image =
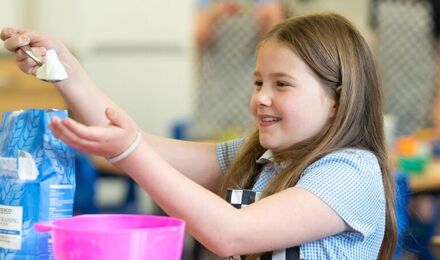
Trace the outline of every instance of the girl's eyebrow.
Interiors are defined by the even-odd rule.
[[[295,80],[297,79],[289,74],[280,72],[275,72],[277,73],[270,73],[270,76],[273,77],[285,77],[289,78],[293,80]]]
[[[298,81],[297,80],[294,76],[289,75],[291,74],[280,72],[273,72],[275,73],[270,73],[269,76],[274,78],[277,77],[286,77],[294,81]],[[260,75],[262,74],[257,71],[254,71],[253,76],[258,77],[262,76]]]

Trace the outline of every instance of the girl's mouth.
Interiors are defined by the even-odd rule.
[[[280,118],[274,117],[265,117],[261,118],[261,121],[264,122],[276,122],[281,120]]]
[[[282,120],[280,119],[282,118],[270,116],[263,116],[261,117],[260,118],[260,125],[263,126],[269,126],[274,124]]]

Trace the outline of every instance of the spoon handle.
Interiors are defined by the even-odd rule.
[[[37,56],[33,51],[29,45],[24,45],[26,46],[21,46],[20,49],[30,58],[31,58],[40,68],[43,64]]]

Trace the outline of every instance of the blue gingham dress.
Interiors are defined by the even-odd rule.
[[[299,182],[295,185],[311,192],[330,206],[354,231],[344,232],[318,240],[299,245],[299,258],[288,258],[286,253],[280,254],[281,249],[273,253],[271,258],[267,259],[376,259],[384,236],[386,205],[381,170],[376,157],[369,151],[357,149],[344,149],[327,155],[309,166],[302,172]],[[282,166],[271,161],[271,154],[268,150],[257,162],[262,164],[262,170],[251,190],[257,194],[262,191],[269,181],[281,170]],[[243,143],[242,139],[217,144],[217,154],[222,171],[225,172],[236,156],[238,150]]]

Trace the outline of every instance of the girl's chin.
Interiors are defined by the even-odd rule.
[[[259,142],[260,140],[260,144],[263,148],[268,149],[275,150],[277,146],[273,143],[273,141],[265,139],[265,138],[260,137]]]
[[[274,138],[265,138],[264,136],[260,136],[259,141],[260,145],[264,148],[269,150],[269,149],[275,152],[284,151],[282,150],[288,149],[289,146],[284,141],[276,140],[272,139]]]

